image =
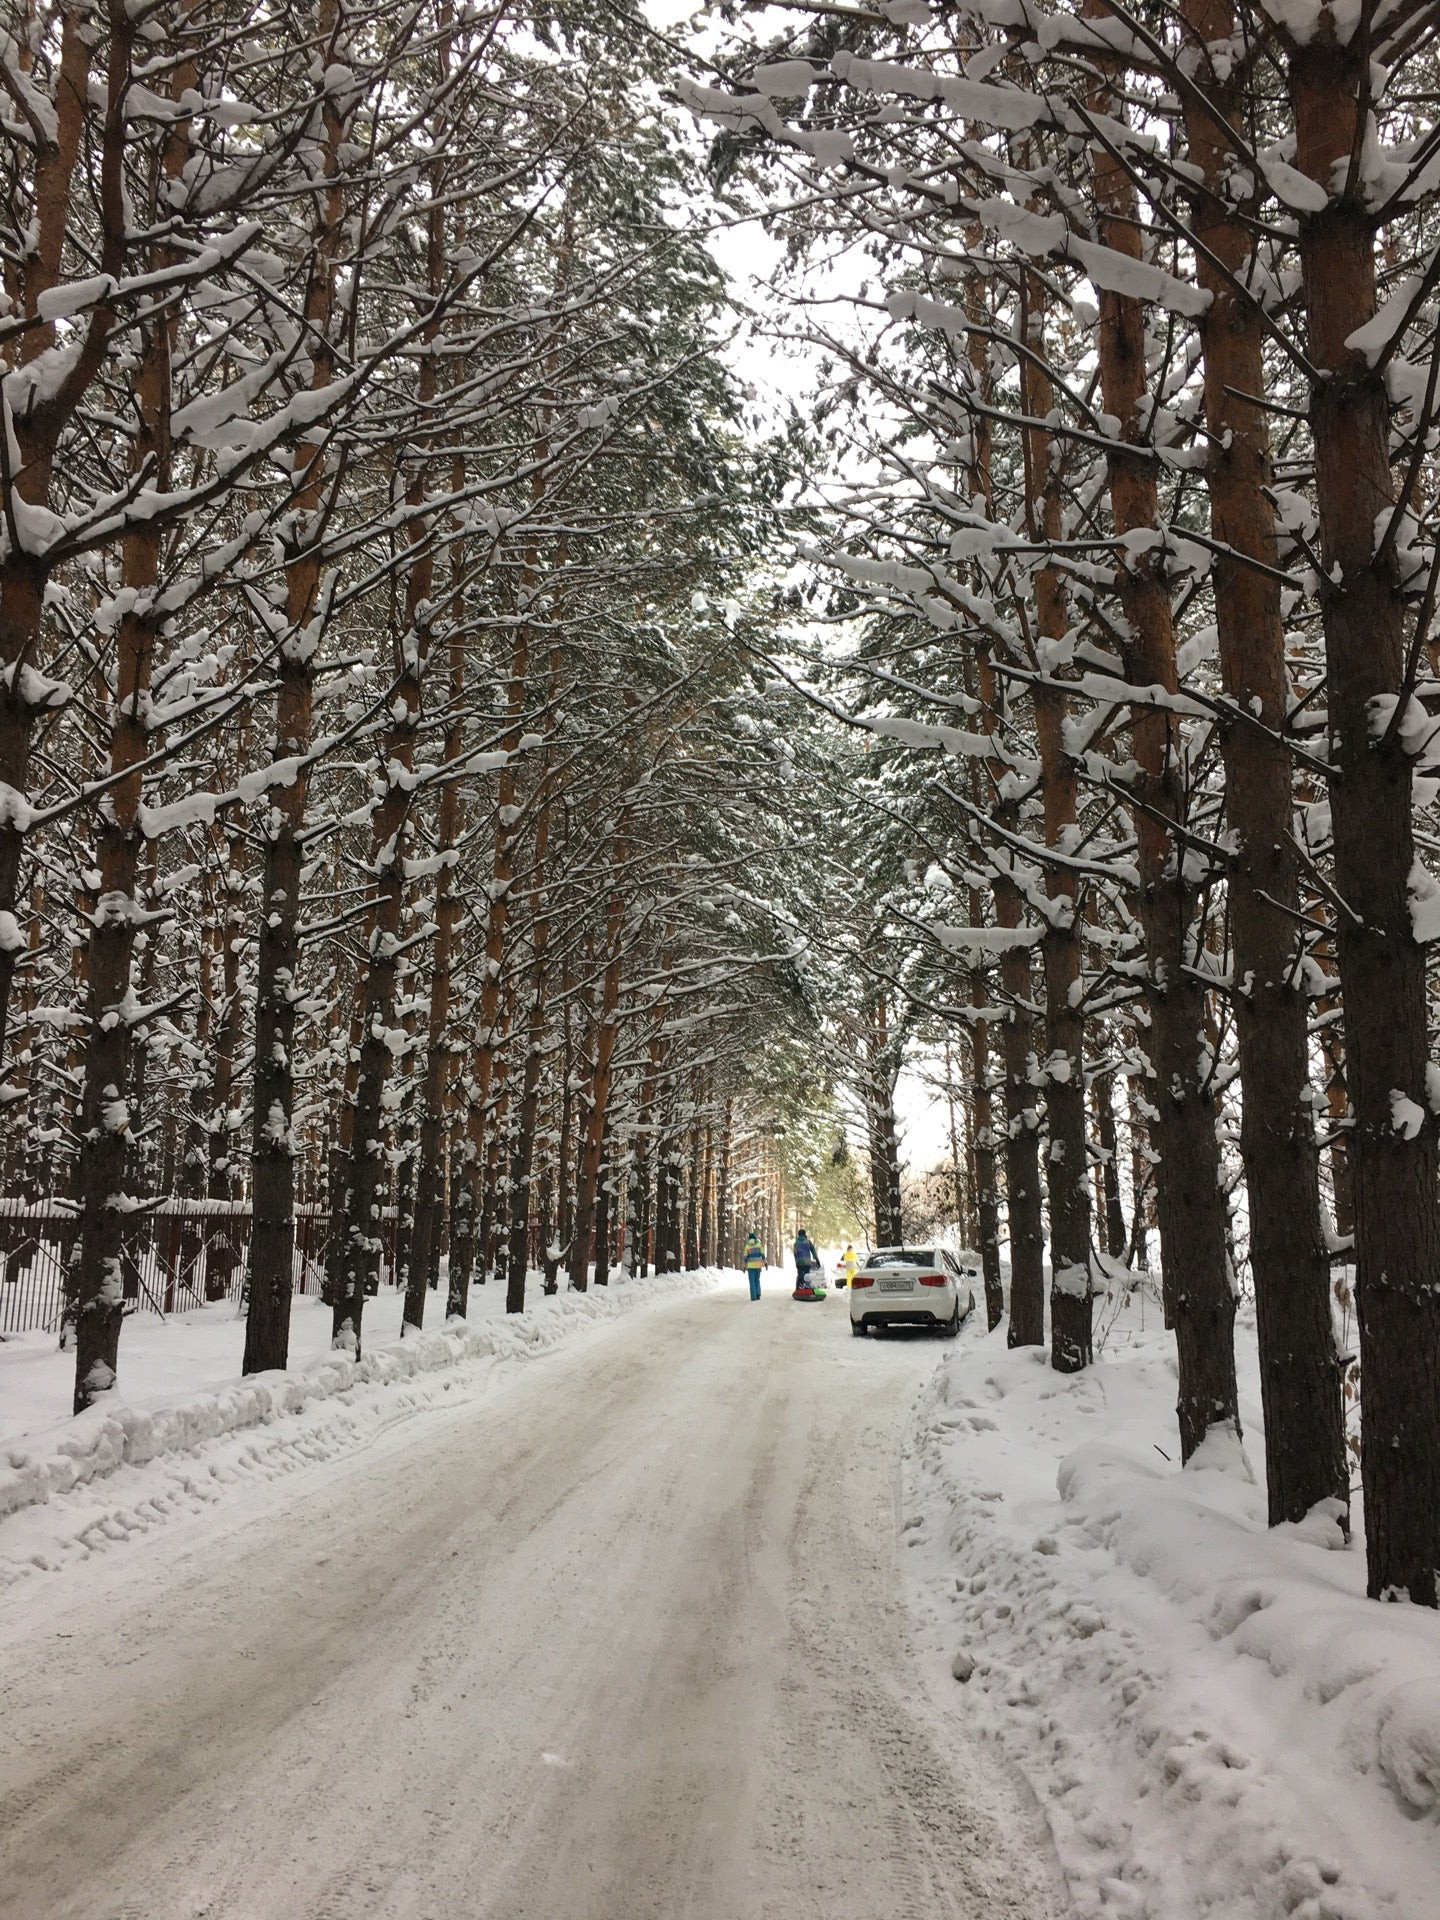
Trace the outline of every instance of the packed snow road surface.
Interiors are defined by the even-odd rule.
[[[0,1913],[22,1920],[822,1920],[1049,1920],[1063,1910],[1041,1821],[988,1746],[957,1756],[934,1738],[910,1655],[898,1536],[899,1457],[915,1389],[944,1349],[915,1337],[852,1342],[842,1299],[800,1307],[776,1289],[754,1306],[741,1285],[645,1310],[539,1361],[475,1402],[420,1417],[345,1462],[332,1462],[3,1596],[0,1615]]]

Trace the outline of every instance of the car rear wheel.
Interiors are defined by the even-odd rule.
[[[852,1320],[850,1324],[852,1336],[857,1337],[863,1337],[867,1331],[865,1324],[861,1321]]]
[[[961,1322],[958,1299],[950,1320],[939,1324],[938,1331],[942,1338],[953,1339],[958,1335]]]

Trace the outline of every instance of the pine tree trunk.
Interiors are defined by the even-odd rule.
[[[220,1018],[215,1026],[211,1078],[205,1114],[208,1162],[205,1193],[209,1200],[229,1201],[236,1192],[238,1114],[234,1107],[236,1064],[243,1038],[243,1011],[241,999],[241,956],[248,929],[246,886],[247,839],[244,832],[232,828],[228,833],[229,845],[225,873],[222,929]],[[217,1221],[206,1246],[206,1298],[219,1300],[228,1296],[241,1255],[236,1221]],[[237,759],[243,764],[249,746],[249,717],[242,721]]]
[[[596,1286],[609,1286],[610,1250],[611,1195],[609,1189],[610,1167],[606,1143],[602,1140],[600,1170],[597,1184],[593,1231],[594,1239],[594,1264],[593,1281]]]
[[[1031,965],[1028,946],[1003,949],[999,968],[1007,1002],[1000,1036],[1006,1089],[1006,1128],[1004,1148],[1011,1276],[1007,1344],[1011,1347],[1044,1344],[1044,1241],[1039,1154],[1039,1117],[1036,1104]],[[990,851],[997,925],[1008,930],[1019,929],[1023,918],[1020,891],[1006,873],[1006,863],[1014,857],[998,846]],[[1000,808],[1005,824],[1013,831],[1016,824],[1008,807]],[[982,687],[988,677],[993,697],[993,676],[982,674]]]
[[[405,836],[414,792],[407,778],[413,763],[427,637],[412,628],[406,639],[408,657],[403,661],[393,696],[394,719],[386,731],[383,753],[385,792],[375,816],[371,845],[373,894],[360,992],[363,1014],[344,1215],[335,1223],[342,1236],[341,1285],[333,1306],[332,1345],[361,1357],[364,1301],[377,1288],[384,1247],[383,1218],[387,1174],[385,1096],[391,1073],[398,1069],[397,979],[405,896]]]
[[[251,1146],[253,1217],[248,1256],[245,1374],[287,1364],[293,1275],[295,1172],[293,1043],[300,986],[300,898],[316,652],[312,627],[320,603],[322,563],[317,544],[325,489],[324,452],[318,441],[297,448],[293,471],[296,490],[286,563],[286,638],[280,649],[274,760],[294,767],[290,781],[266,794],[262,903],[258,921],[254,1086]],[[321,168],[326,182],[306,300],[312,391],[321,391],[334,377],[335,286],[344,207],[339,153],[348,127],[332,92],[322,106]],[[316,38],[323,45],[336,28],[335,0],[318,0]],[[340,1227],[331,1219],[332,1249]]]
[[[413,532],[403,563],[404,587],[399,631],[392,639],[394,680],[377,782],[382,795],[373,815],[370,854],[371,898],[360,990],[364,1008],[349,1174],[350,1212],[337,1225],[343,1233],[342,1285],[333,1307],[332,1344],[361,1356],[364,1299],[377,1291],[385,1244],[383,1213],[388,1185],[387,1093],[413,1048],[412,1020],[400,1014],[398,993],[409,884],[406,871],[406,842],[416,795],[412,772],[431,647],[435,556],[425,504],[430,484],[430,444],[424,437],[409,453],[410,470],[404,497]],[[436,193],[427,217],[425,288],[431,303],[440,299],[448,272],[445,214],[438,176],[431,176]],[[427,349],[420,357],[416,391],[420,419],[434,416],[438,385],[436,355]],[[424,346],[432,350],[439,341],[439,323],[432,318],[421,333]],[[405,1221],[397,1220],[397,1269],[405,1234]]]
[[[872,1195],[875,1212],[877,1245],[898,1246],[903,1240],[903,1215],[899,1151],[894,1108],[894,1071],[890,1058],[889,1006],[884,992],[875,994],[869,1008],[866,1038],[867,1072],[866,1100],[871,1154]]]
[[[1096,1128],[1100,1148],[1106,1243],[1106,1250],[1111,1259],[1122,1259],[1126,1253],[1127,1238],[1119,1176],[1118,1141],[1114,1109],[1114,1076],[1111,1071],[1097,1075],[1091,1086]]]
[[[402,1330],[422,1327],[426,1292],[438,1285],[445,1212],[443,1165],[446,1141],[449,1051],[447,1042],[453,992],[456,937],[462,911],[455,878],[463,822],[462,781],[452,776],[443,785],[438,812],[437,837],[441,865],[436,877],[435,938],[432,954],[425,1062],[419,1097],[417,1198],[411,1272],[408,1278]],[[455,769],[463,748],[466,711],[466,637],[463,620],[454,614],[447,644],[447,716],[442,756],[445,767]],[[460,591],[465,575],[464,542],[457,536],[450,546],[451,591]],[[464,465],[457,457],[452,468],[452,482],[458,495],[463,485]]]
[[[561,1005],[564,1040],[561,1064],[559,1105],[560,1113],[554,1160],[556,1191],[555,1227],[552,1244],[557,1250],[553,1257],[547,1251],[545,1289],[553,1294],[558,1288],[558,1269],[566,1257],[571,1233],[571,1196],[570,1177],[573,1155],[573,1133],[575,1121],[575,1101],[571,1083],[574,1065],[570,1031],[571,1004],[567,968],[562,971]]]
[[[969,1028],[973,1066],[973,1142],[976,1206],[988,1329],[992,1332],[1005,1317],[1005,1299],[999,1249],[999,1216],[996,1183],[996,1161],[988,1020],[972,1019]],[[980,925],[981,902],[978,890],[972,888],[969,895],[970,924]],[[977,973],[972,988],[972,1004],[978,1008],[987,1005],[983,981]]]
[[[159,616],[150,607],[160,575],[161,537],[158,522],[143,521],[121,542],[121,583],[134,602],[118,620],[108,773],[117,777],[100,809],[94,864],[99,874],[87,951],[88,993],[81,1112],[79,1239],[72,1258],[76,1361],[73,1411],[80,1413],[115,1386],[125,1287],[122,1273],[127,1168],[141,1115],[130,1106],[137,1063],[131,980],[137,937],[146,917],[138,886],[144,839],[140,819],[144,761],[154,745],[147,708]],[[175,314],[156,309],[137,325],[132,474],[161,493],[170,485],[171,354]],[[128,74],[136,27],[127,15],[111,17],[110,64]],[[119,166],[115,149],[125,141],[119,106],[124,89],[111,95],[103,133],[107,168]],[[164,150],[164,173],[173,180],[183,162],[180,136],[172,135]],[[152,180],[152,205],[134,210],[155,217],[160,183]],[[0,905],[11,913],[16,903],[13,877]],[[172,257],[157,248],[152,264],[163,268]],[[0,1001],[9,998],[9,974],[0,980]],[[171,77],[178,86],[194,77],[188,69]]]
[[[680,1271],[680,1152],[678,1139],[668,1126],[661,1139],[656,1203],[655,1262],[657,1274]]]
[[[1175,1326],[1179,1375],[1177,1408],[1182,1459],[1187,1461],[1213,1430],[1238,1436],[1240,1429],[1233,1349],[1235,1298],[1227,1256],[1225,1209],[1219,1183],[1218,1101],[1200,1063],[1205,1023],[1204,990],[1189,971],[1196,907],[1186,865],[1184,761],[1179,720],[1164,706],[1139,703],[1132,710],[1140,916],[1146,939],[1153,1141],[1159,1156],[1158,1213],[1165,1287]],[[1150,403],[1144,306],[1129,295],[1100,289],[1099,378],[1105,409],[1120,425],[1106,456],[1115,536],[1154,531],[1160,522],[1156,470],[1142,424]],[[1153,548],[1129,554],[1116,573],[1127,630],[1124,671],[1133,684],[1174,694],[1178,685],[1171,603]],[[1100,242],[1114,252],[1139,260],[1142,245],[1135,190],[1123,167],[1098,142],[1091,149]],[[1103,113],[1124,114],[1112,89],[1101,87],[1095,103]]]
[[[390,1187],[394,1211],[393,1262],[389,1277],[391,1284],[407,1292],[412,1261],[416,1207],[418,1085],[424,1076],[411,1070],[402,1075],[398,1060],[391,1072],[401,1083],[394,1091],[393,1149],[390,1154]],[[396,978],[401,1030],[404,1035],[404,1062],[409,1068],[417,1053],[415,1006],[416,973],[412,951]],[[405,908],[402,927],[402,941],[413,942],[418,921],[414,901]]]
[[[1343,1030],[1337,1023],[1341,1013],[1338,993],[1323,996],[1316,1004],[1316,1018],[1322,1022],[1320,1033],[1321,1054],[1325,1069],[1325,1093],[1327,1121],[1332,1135],[1329,1151],[1334,1232],[1338,1239],[1352,1243],[1355,1231],[1354,1195],[1347,1144],[1350,1110],[1344,1063]]]
[[[713,1123],[706,1123],[704,1135],[702,1167],[701,1210],[699,1237],[699,1266],[708,1268],[716,1265],[715,1252],[714,1171],[715,1143]]]
[[[1248,73],[1231,58],[1217,75],[1202,49],[1232,39],[1236,23],[1231,0],[1186,0],[1185,15],[1201,54],[1197,78],[1205,93],[1183,95],[1190,155],[1206,190],[1196,195],[1197,279],[1212,300],[1200,319],[1209,455],[1206,472],[1214,537],[1226,547],[1214,560],[1214,606],[1225,691],[1238,712],[1258,722],[1232,721],[1223,731],[1227,818],[1235,848],[1228,889],[1242,1101],[1241,1150],[1249,1197],[1251,1267],[1255,1290],[1270,1524],[1301,1520],[1320,1500],[1336,1501],[1343,1526],[1348,1524],[1348,1488],[1339,1361],[1331,1316],[1329,1260],[1321,1226],[1318,1159],[1309,1073],[1308,1009],[1294,918],[1301,904],[1299,861],[1293,841],[1292,772],[1283,734],[1289,706],[1267,421],[1257,399],[1265,394],[1264,331],[1260,311],[1234,284],[1246,281],[1252,248],[1249,229],[1228,203],[1240,156],[1229,128],[1246,126]]]
[[[1409,885],[1414,855],[1411,759],[1387,719],[1386,701],[1408,696],[1405,625],[1393,551],[1376,551],[1396,500],[1388,454],[1389,403],[1383,375],[1346,342],[1376,311],[1374,240],[1364,180],[1345,185],[1351,162],[1372,140],[1368,33],[1337,45],[1331,14],[1324,13],[1311,40],[1290,55],[1289,81],[1296,129],[1295,164],[1330,196],[1324,211],[1300,214],[1298,225],[1309,358],[1322,376],[1311,392],[1311,413],[1322,566],[1327,585],[1321,603],[1328,674],[1335,885],[1346,907],[1338,915],[1336,946],[1345,1011],[1346,1062],[1355,1124],[1348,1141],[1356,1217],[1356,1289],[1361,1355],[1362,1459],[1369,1592],[1435,1607],[1440,1556],[1440,1362],[1440,1195],[1437,1191],[1436,1123],[1427,1102],[1428,1035],[1424,954],[1411,929]],[[1423,1120],[1412,1126],[1397,1103],[1404,1099]]]
[[[136,887],[142,837],[138,823],[143,778],[137,770],[110,788],[97,837],[95,864],[101,878],[92,913],[87,959],[88,995],[81,1117],[80,1172],[81,1226],[74,1253],[72,1300],[76,1343],[74,1412],[82,1412],[116,1384],[124,1291],[121,1265],[126,1206],[127,1147],[136,1118],[127,1099],[133,1031],[128,1015],[135,936],[140,910]],[[109,762],[111,774],[138,767],[150,745],[142,707],[148,690],[155,635],[150,621],[131,611],[122,618],[118,629],[115,702]],[[143,598],[158,578],[159,538],[145,534],[126,542],[125,585]],[[142,405],[142,417],[153,431],[157,414]]]
[[[549,1296],[558,1292],[558,1253],[552,1254],[551,1248],[556,1245],[556,1231],[554,1214],[555,1161],[549,1145],[541,1171],[538,1206],[538,1230],[542,1252],[543,1272],[542,1291]]]
[[[1029,1004],[1032,987],[1028,948],[1005,951],[1000,969],[1008,1000],[1001,1032],[1001,1051],[1005,1069],[1006,1109],[1004,1156],[1011,1277],[1007,1344],[1012,1347],[1044,1344],[1044,1240],[1039,1155],[1039,1122],[1033,1078],[1036,1066]],[[1002,927],[1019,924],[1018,897],[1008,882],[995,882],[997,920]]]
[[[651,1240],[654,1270],[657,1276],[667,1270],[668,1242],[668,1204],[670,1192],[668,1159],[669,1145],[667,1137],[662,1133],[657,1145],[655,1163]]]
[[[510,1170],[508,1261],[506,1311],[513,1314],[524,1310],[527,1271],[532,1174],[539,1117],[541,1080],[545,1049],[545,1024],[547,1009],[547,957],[552,918],[542,895],[549,842],[550,808],[547,799],[537,821],[531,901],[531,993],[514,1152]]]
[[[715,1265],[728,1269],[735,1264],[732,1182],[733,1174],[733,1102],[727,1098],[723,1109],[716,1186],[716,1239]]]
[[[636,1257],[638,1264],[636,1270],[642,1279],[648,1276],[651,1264],[651,1238],[653,1222],[653,1166],[648,1150],[645,1155],[636,1159]]]
[[[178,1180],[178,1197],[193,1204],[204,1199],[208,1167],[205,1101],[207,1055],[210,1051],[218,965],[225,936],[219,903],[207,885],[205,918],[199,937],[197,957],[197,1009],[192,1033],[193,1063],[187,1087],[189,1109]],[[206,1242],[199,1219],[187,1221],[180,1243],[179,1259],[181,1275],[198,1273]]]
[[[699,1215],[702,1181],[702,1148],[703,1132],[698,1122],[692,1120],[687,1158],[685,1225],[683,1243],[684,1265],[690,1272],[699,1268]]]
[[[569,1268],[572,1287],[583,1292],[587,1287],[593,1212],[598,1179],[600,1154],[610,1092],[613,1054],[618,1031],[617,1013],[623,956],[621,933],[624,910],[623,892],[617,881],[607,914],[604,949],[608,957],[602,983],[596,1030],[595,1058],[590,1080],[590,1102],[585,1122]],[[617,840],[612,861],[617,871],[624,867],[625,851],[623,840]]]
[[[117,103],[125,100],[136,26],[123,14],[118,15],[109,45],[109,74],[92,73],[91,49],[98,43],[90,19],[80,8],[59,9],[59,59],[51,134],[37,154],[34,178],[34,217],[24,261],[21,301],[25,318],[37,322],[41,299],[61,278],[64,250],[72,235],[71,192],[76,180],[90,89],[111,87]],[[45,592],[51,566],[43,554],[21,549],[7,539],[0,563],[0,784],[20,795],[27,790],[35,714],[20,667],[36,663],[45,615]],[[17,408],[7,422],[20,456],[18,468],[7,458],[6,475],[18,501],[47,510],[67,414],[52,406]],[[25,834],[18,807],[7,807],[0,823],[0,912],[14,916],[19,902]],[[102,156],[101,211],[125,205],[120,176],[125,146],[123,125],[114,124]],[[23,943],[0,941],[0,1081],[7,1061],[10,998]],[[30,325],[19,341],[20,368],[59,348],[53,319]],[[73,363],[67,369],[67,386],[79,391],[98,364],[104,332],[80,349],[89,373]],[[121,235],[107,229],[102,238],[102,264],[121,277]]]
[[[302,771],[279,793],[271,796],[261,886],[268,911],[260,915],[257,957],[253,1126],[251,1143],[252,1227],[248,1257],[248,1303],[243,1370],[246,1374],[286,1366],[293,1280],[295,1149],[293,1133],[294,1041],[299,985],[302,842],[308,783],[303,756],[308,747],[313,703],[313,681],[308,659],[294,660],[287,649],[281,658],[275,746],[276,759],[294,758]]]
[[[1077,1372],[1093,1359],[1093,1285],[1084,1089],[1084,1016],[1079,1001],[1082,968],[1081,923],[1077,910],[1075,869],[1052,862],[1045,869],[1046,892],[1052,907],[1041,945],[1045,994],[1047,1162],[1051,1255],[1051,1364],[1057,1371]],[[1036,683],[1033,694],[1036,736],[1040,759],[1045,845],[1054,854],[1065,845],[1078,817],[1077,766],[1065,750],[1066,696],[1057,685]],[[1056,441],[1050,432],[1036,425],[1025,430],[1025,460],[1028,526],[1032,539],[1055,543],[1064,536],[1063,489]],[[1031,421],[1048,420],[1054,405],[1053,385],[1046,370],[1045,295],[1039,276],[1024,276],[1024,325],[1033,355],[1021,362],[1022,408]],[[1068,637],[1069,617],[1060,569],[1046,564],[1034,576],[1034,615],[1042,671],[1051,672],[1046,649],[1062,650]]]

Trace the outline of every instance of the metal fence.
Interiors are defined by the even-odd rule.
[[[166,1200],[128,1216],[122,1244],[122,1274],[127,1310],[171,1314],[239,1295],[244,1281],[252,1218],[248,1202]],[[64,1202],[0,1199],[0,1333],[58,1328],[63,1310],[64,1278],[79,1231],[78,1209]],[[319,1294],[323,1281],[330,1220],[328,1209],[315,1205],[297,1206],[292,1278],[296,1293]]]

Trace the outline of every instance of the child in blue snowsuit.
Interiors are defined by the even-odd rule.
[[[757,1301],[760,1297],[761,1274],[766,1263],[765,1255],[756,1233],[752,1231],[748,1238],[744,1256],[744,1264],[748,1279],[751,1299]]]

